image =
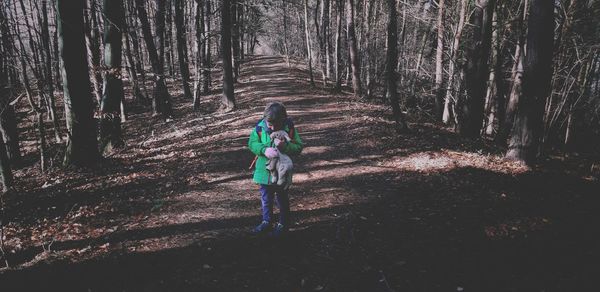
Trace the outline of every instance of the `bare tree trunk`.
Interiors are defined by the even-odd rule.
[[[341,45],[342,23],[342,14],[344,10],[343,8],[344,0],[337,0],[337,14],[336,19],[337,27],[336,31],[335,62],[335,73],[336,83],[335,87],[336,91],[341,91],[341,77],[342,79],[341,72]]]
[[[0,180],[2,184],[2,192],[5,193],[9,191],[12,187],[13,183],[13,177],[9,159],[7,155],[6,151],[0,151]],[[6,147],[4,141],[0,135],[0,150],[2,150]]]
[[[521,3],[522,7],[520,11],[521,15],[518,19],[519,20],[517,32],[518,35],[517,44],[515,49],[514,60],[511,77],[512,83],[511,89],[505,112],[503,119],[503,123],[500,124],[500,129],[496,139],[498,144],[505,145],[513,126],[514,118],[522,91],[523,71],[524,53],[523,55],[525,40],[524,27],[524,23],[527,17],[528,1],[530,0],[523,0]]]
[[[170,76],[175,76],[174,60],[173,37],[173,30],[172,26],[173,20],[173,9],[172,0],[165,0],[164,8],[165,14],[164,13],[166,27],[165,32],[165,36],[163,40],[164,48],[164,56],[169,75]],[[159,16],[157,13],[157,21]]]
[[[239,44],[240,34],[238,17],[238,13],[240,5],[239,6],[238,0],[229,0],[233,1],[231,11],[232,13],[231,18],[232,26],[231,24],[232,30],[232,41],[231,39],[233,58],[233,78],[234,84],[238,82],[239,73],[240,69],[240,48]]]
[[[58,19],[56,9],[56,5],[52,5],[54,14],[54,23],[55,27],[53,35],[53,50],[54,58],[53,67],[56,84],[55,83],[57,91],[58,90],[62,90],[62,85],[60,71],[60,64],[58,40]]]
[[[203,4],[200,0],[196,0],[196,12],[195,19],[196,37],[195,56],[196,60],[195,73],[195,82],[194,91],[193,106],[194,110],[198,110],[200,106],[202,67],[205,66],[204,62],[205,58],[204,53],[204,44],[205,40],[204,35],[204,13]]]
[[[284,27],[283,26],[284,34],[284,47],[286,58],[286,62],[289,69],[291,67],[290,62],[289,50],[288,41],[288,37],[287,32],[288,28],[287,21],[287,5],[286,0],[282,0],[283,23]]]
[[[222,106],[224,111],[232,111],[236,108],[234,93],[234,86],[232,62],[231,35],[231,14],[230,16],[231,5],[230,0],[223,0],[221,10],[221,44],[223,68],[223,89]]]
[[[185,57],[186,53],[186,31],[184,28],[184,4],[183,0],[175,0],[175,18],[177,33],[177,47],[179,65],[181,74],[184,92],[184,97],[187,99],[192,99],[192,95],[191,90],[189,84],[189,69],[188,64]]]
[[[46,84],[48,89],[48,103],[49,117],[53,122],[55,138],[56,142],[59,143],[63,141],[60,134],[58,120],[56,116],[56,110],[54,94],[54,84],[52,76],[52,61],[50,47],[50,40],[48,24],[47,1],[42,1],[42,13],[43,21],[41,26],[42,34],[42,39],[44,50],[46,62],[45,67]]]
[[[203,93],[207,95],[210,91],[212,79],[211,76],[212,61],[211,60],[211,41],[212,37],[211,33],[211,14],[212,16],[211,0],[205,0],[205,19],[204,17],[205,24],[204,28],[205,28],[205,42],[204,51],[205,49],[204,57],[205,55],[203,74]]]
[[[311,88],[315,86],[313,74],[312,55],[312,47],[311,43],[309,26],[308,7],[308,0],[304,0],[304,18],[305,32],[307,51],[307,55],[309,66],[309,74]]]
[[[461,135],[474,138],[479,136],[483,121],[485,90],[486,89],[489,66],[488,62],[491,45],[491,38],[492,16],[495,5],[495,0],[477,0],[475,9],[472,16],[473,34],[473,39],[470,47],[468,51],[466,74],[466,81],[467,91],[466,100],[461,100],[458,131]]]
[[[136,63],[133,57],[131,50],[131,46],[129,42],[129,33],[125,32],[123,41],[126,47],[125,51],[127,64],[127,69],[129,76],[130,81],[132,85],[132,90],[133,96],[136,101],[140,101],[145,99],[146,97],[142,94],[137,76]]]
[[[407,126],[404,119],[403,114],[400,108],[397,91],[396,75],[396,71],[395,71],[398,60],[397,47],[397,21],[396,0],[386,0],[389,12],[389,17],[387,27],[387,38],[388,48],[386,56],[386,86],[387,96],[391,104],[396,125],[398,131],[403,131],[407,129]]]
[[[435,81],[435,94],[436,116],[436,120],[441,120],[443,113],[443,94],[444,96],[443,87],[443,53],[444,45],[443,47],[444,31],[444,8],[445,0],[439,0],[438,6],[437,27],[437,39],[436,58]]]
[[[113,149],[122,147],[124,144],[122,136],[121,123],[121,104],[124,98],[123,82],[121,78],[122,48],[122,35],[125,30],[124,21],[125,16],[123,3],[122,1],[104,0],[103,7],[103,11],[105,27],[104,38],[104,65],[106,69],[104,79],[102,100],[100,106],[100,148],[103,153],[110,153]]]
[[[6,173],[6,185],[10,185],[11,177],[11,164],[14,168],[19,165],[21,161],[21,155],[19,147],[19,140],[15,109],[10,103],[10,97],[12,85],[10,79],[10,70],[15,68],[11,64],[13,60],[9,60],[9,58],[14,58],[15,51],[13,41],[8,24],[7,16],[3,6],[0,4],[0,99],[0,144],[0,154],[2,159],[7,159],[2,161],[0,166],[2,174]]]
[[[78,1],[57,0],[58,26],[59,34],[62,78],[63,82],[65,110],[68,134],[64,165],[91,166],[97,162],[99,157],[95,123],[93,117],[93,99],[89,90],[90,84],[84,34],[83,18],[84,2]]]
[[[100,66],[100,36],[99,23],[96,12],[96,4],[95,0],[91,0],[89,10],[88,8],[89,14],[85,19],[87,28],[85,30],[87,41],[87,46],[89,51],[88,56],[88,60],[91,64],[90,72],[91,76],[91,80],[93,87],[93,91],[96,98],[96,102],[99,104],[102,97],[102,91],[101,84],[103,84]]]
[[[492,68],[489,72],[487,89],[485,97],[484,116],[484,127],[483,131],[486,135],[491,136],[495,133],[497,117],[498,105],[501,98],[498,94],[497,82],[498,74],[500,74],[500,70],[499,65],[502,61],[498,59],[500,56],[500,42],[498,32],[498,13],[494,10],[492,22],[493,23],[492,34],[491,62]]]
[[[365,1],[366,10],[365,29],[365,54],[365,64],[366,86],[366,97],[369,98],[372,96],[373,83],[372,72],[372,65],[374,57],[373,54],[371,31],[372,31],[372,20],[373,10],[377,8],[377,3],[372,3],[368,1]],[[377,40],[375,36],[375,42]],[[377,32],[374,34],[377,35]]]
[[[325,64],[326,78],[329,79],[331,78],[331,71],[330,48],[331,46],[330,41],[331,37],[330,36],[330,29],[331,7],[330,0],[324,0],[324,18],[322,22],[323,26],[323,36],[325,44]]]
[[[451,55],[449,64],[447,85],[444,102],[444,109],[442,117],[443,124],[449,124],[454,118],[452,109],[456,99],[453,89],[455,73],[455,69],[458,61],[460,40],[464,26],[466,9],[469,0],[461,0],[461,3],[457,28],[455,33],[453,42],[450,54]]]
[[[153,71],[155,75],[152,105],[154,115],[163,114],[168,119],[172,117],[172,107],[170,97],[166,86],[164,74],[164,59],[161,61],[158,56],[164,56],[164,54],[160,54],[161,49],[157,50],[155,46],[148,19],[145,7],[145,0],[136,0],[136,6],[141,24],[143,34]],[[157,35],[161,35],[159,26],[157,26]],[[159,44],[163,39],[159,37]],[[164,18],[163,20],[163,31],[164,29]],[[157,0],[157,2],[162,2],[162,0]],[[158,5],[159,9],[162,6]],[[161,22],[157,20],[158,24]]]
[[[245,58],[244,48],[246,28],[245,27],[245,15],[246,3],[243,3],[244,0],[239,0],[242,2],[239,6],[238,14],[239,22],[238,20],[239,32],[239,44],[240,50],[239,48],[240,61],[243,61]]]
[[[137,27],[138,27],[137,22],[138,16],[137,18],[136,8],[133,0],[128,0],[129,15],[128,19],[129,23],[128,28],[128,33],[127,37],[131,42],[133,56],[135,56],[135,60],[129,59],[134,61],[130,64],[135,66],[135,73],[140,72],[141,82],[140,82],[142,94],[140,93],[139,97],[143,98],[144,102],[148,100],[149,96],[146,84],[146,75],[144,67],[144,58],[141,46],[138,40]]]
[[[507,158],[525,162],[529,165],[533,165],[536,160],[541,137],[544,102],[550,91],[550,85],[552,74],[552,63],[553,49],[552,51],[554,36],[554,3],[546,0],[532,0],[529,14],[526,52],[524,61],[523,88],[523,94],[520,98],[506,156]]]
[[[352,84],[354,95],[359,98],[361,94],[360,67],[360,62],[358,52],[357,40],[355,31],[354,14],[354,5],[353,0],[347,0],[347,18],[348,42],[352,73]]]

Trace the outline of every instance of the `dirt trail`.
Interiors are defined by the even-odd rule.
[[[29,195],[13,202],[17,206],[32,206],[36,218],[9,209],[9,217],[20,222],[21,233],[11,235],[23,243],[11,259],[20,264],[18,269],[0,271],[0,282],[15,287],[40,288],[53,286],[85,291],[180,291],[184,290],[237,291],[449,291],[542,290],[546,289],[569,290],[593,284],[592,265],[597,267],[599,227],[573,232],[574,225],[589,224],[598,227],[599,215],[591,206],[597,205],[598,180],[554,172],[532,172],[500,159],[501,150],[486,142],[465,140],[433,125],[413,123],[411,134],[395,135],[386,107],[357,102],[348,95],[309,87],[306,71],[298,64],[289,69],[280,57],[255,57],[245,65],[236,92],[239,110],[229,113],[214,112],[220,94],[216,92],[202,101],[202,113],[193,112],[190,101],[175,97],[177,120],[167,123],[152,119],[147,113],[134,113],[125,127],[128,148],[112,156],[99,171],[68,173],[57,172],[43,176],[44,180],[26,179],[27,171],[17,173]],[[297,160],[291,199],[294,225],[288,238],[277,240],[252,236],[249,230],[260,221],[260,201],[248,167],[254,156],[246,148],[248,136],[268,101],[284,101],[306,145],[302,155]],[[52,253],[42,252],[50,241]],[[23,281],[27,278],[41,279],[37,282]]]

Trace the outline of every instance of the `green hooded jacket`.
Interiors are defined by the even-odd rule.
[[[255,166],[253,181],[258,184],[266,185],[271,184],[270,173],[266,168],[266,163],[268,162],[268,158],[264,155],[265,151],[268,147],[274,147],[270,137],[271,130],[267,126],[265,120],[260,120],[252,131],[248,142],[248,146],[251,152],[258,156]],[[291,120],[287,118],[284,129],[289,135],[292,129],[291,137],[291,141],[285,144],[284,148],[280,151],[290,156],[298,154],[302,151],[303,147],[302,141]]]

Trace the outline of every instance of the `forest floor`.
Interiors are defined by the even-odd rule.
[[[488,141],[463,139],[442,126],[409,120],[412,132],[396,135],[387,106],[355,100],[348,94],[308,86],[306,69],[296,63],[289,69],[281,57],[257,57],[244,64],[236,91],[238,110],[227,113],[217,111],[220,89],[203,99],[200,112],[192,110],[191,101],[174,94],[175,120],[167,122],[151,116],[147,108],[134,107],[124,127],[127,146],[105,159],[97,170],[54,169],[42,174],[38,169],[33,129],[23,129],[29,138],[22,143],[33,147],[25,155],[25,166],[15,171],[18,192],[5,196],[4,248],[11,268],[0,268],[0,291],[48,290],[117,291],[588,291],[600,289],[600,188],[597,159],[579,156],[551,156],[532,169],[501,159],[505,150]],[[268,101],[284,101],[306,146],[294,163],[296,168],[291,194],[291,206],[294,224],[288,236],[278,239],[252,235],[250,231],[260,220],[260,202],[257,186],[252,183],[249,166],[254,157],[246,147],[248,136]]]

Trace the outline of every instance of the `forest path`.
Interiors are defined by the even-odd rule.
[[[502,150],[487,142],[465,140],[444,129],[427,123],[411,123],[412,133],[396,135],[387,107],[355,101],[348,93],[336,94],[318,85],[311,89],[305,67],[297,62],[289,69],[281,57],[255,56],[245,63],[236,90],[238,110],[224,114],[214,111],[221,94],[219,89],[202,100],[200,113],[192,109],[190,100],[184,100],[173,86],[176,119],[168,123],[135,108],[124,128],[128,147],[110,157],[100,169],[87,172],[54,172],[40,177],[16,173],[28,194],[6,204],[17,206],[6,217],[21,225],[6,227],[9,237],[7,244],[19,269],[0,271],[0,283],[23,290],[39,290],[57,286],[64,290],[103,291],[372,291],[443,291],[582,290],[596,279],[589,271],[597,271],[600,219],[595,206],[599,205],[597,180],[557,171],[532,172],[501,159]],[[296,169],[290,197],[294,226],[283,241],[253,236],[250,231],[260,220],[260,199],[248,168],[254,157],[247,148],[248,135],[260,117],[267,101],[284,101],[305,144],[304,152],[294,161]],[[52,252],[44,252],[50,242]]]

